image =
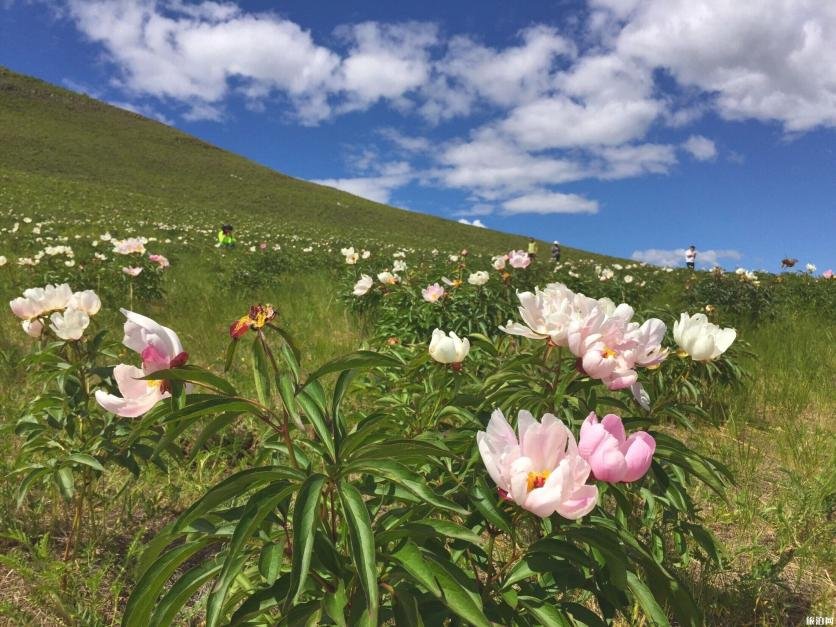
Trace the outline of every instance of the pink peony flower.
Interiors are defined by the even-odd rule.
[[[445,294],[445,289],[438,284],[440,283],[435,283],[422,290],[422,296],[425,301],[433,303],[441,299]]]
[[[529,266],[531,262],[531,259],[526,251],[515,250],[508,253],[508,263],[514,268],[519,269],[523,269]]]
[[[599,423],[595,412],[591,412],[581,427],[578,448],[580,454],[590,465],[595,478],[601,481],[611,483],[636,481],[644,476],[650,467],[656,446],[654,438],[644,431],[638,431],[627,437],[620,417],[614,414],[608,414]]]
[[[633,315],[633,308],[625,304],[615,306],[602,302],[597,305],[582,319],[572,323],[567,334],[567,343],[572,353],[579,358],[579,364],[583,372],[593,378],[600,379],[611,390],[627,388],[636,383],[638,376],[635,367],[640,366],[655,366],[667,356],[667,351],[660,346],[667,327],[659,319],[650,319],[641,325],[630,321]]]
[[[96,390],[95,397],[98,403],[108,411],[124,417],[137,417],[147,412],[159,401],[170,396],[169,387],[166,381],[141,380],[143,377],[160,370],[181,366],[186,363],[188,356],[175,332],[142,315],[122,309],[127,319],[124,325],[123,345],[141,355],[142,369],[126,364],[119,364],[114,369],[114,375],[121,397],[109,394],[103,390]]]
[[[169,268],[170,264],[169,260],[164,256],[160,254],[150,254],[148,257],[150,261],[157,264],[161,268]]]
[[[143,271],[143,267],[122,267],[122,272],[127,275],[132,277],[136,277]]]
[[[551,414],[545,414],[539,423],[527,410],[518,413],[518,438],[500,410],[494,410],[486,431],[477,432],[477,442],[480,454],[488,472],[502,495],[527,510],[541,517],[547,517],[556,512],[567,519],[578,519],[590,512],[597,504],[598,490],[596,486],[585,484],[591,470],[588,463],[581,457],[573,434],[561,421]]]
[[[822,273],[822,277],[827,279],[831,279],[833,276],[833,271],[832,269],[828,269]]]

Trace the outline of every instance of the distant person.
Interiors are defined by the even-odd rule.
[[[686,251],[685,254],[686,267],[691,270],[695,270],[695,264],[697,253],[695,246],[692,243]]]
[[[538,252],[538,247],[536,242],[534,238],[530,238],[528,244],[527,250],[528,254],[532,261],[536,258],[537,250]]]
[[[561,248],[558,241],[555,240],[551,247],[551,257],[553,261],[558,262],[560,261],[561,252]]]
[[[218,234],[218,241],[221,247],[228,249],[234,248],[236,241],[233,235],[233,229],[232,225],[224,224]]]

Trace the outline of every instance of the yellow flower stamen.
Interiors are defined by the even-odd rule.
[[[534,489],[543,487],[546,481],[550,474],[550,471],[543,471],[539,472],[529,472],[527,479],[527,491],[530,492]]]
[[[612,349],[605,347],[603,351],[601,353],[602,358],[606,359],[609,358],[615,357],[618,353]]]

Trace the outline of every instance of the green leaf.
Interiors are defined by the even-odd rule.
[[[335,444],[325,417],[318,403],[303,390],[295,398],[304,411],[305,415],[314,428],[319,440],[325,447],[329,455],[332,462],[336,460]]]
[[[390,460],[394,459],[400,462],[413,461],[419,463],[429,461],[428,457],[432,456],[446,458],[455,455],[450,451],[430,443],[419,440],[396,439],[364,446],[353,453],[351,460]]]
[[[375,539],[372,531],[369,513],[360,493],[354,486],[349,483],[341,481],[339,485],[339,493],[345,519],[348,525],[352,559],[358,571],[360,583],[365,593],[370,622],[376,625],[379,603],[379,593],[377,577],[375,550]]]
[[[156,605],[148,627],[166,627],[172,624],[178,613],[199,588],[209,581],[222,568],[222,561],[219,556],[193,568],[180,577],[177,581]]]
[[[224,365],[224,373],[228,372],[231,366],[239,341],[233,338],[230,341],[225,352]]]
[[[430,504],[440,508],[455,512],[464,515],[469,513],[453,501],[439,495],[427,485],[423,477],[399,463],[391,461],[376,461],[357,460],[343,467],[343,474],[358,473],[368,473],[375,477],[381,477],[393,482]]]
[[[418,601],[405,584],[401,583],[395,587],[394,604],[393,610],[395,623],[396,627],[424,627],[424,623],[421,614],[421,610]]]
[[[345,609],[348,603],[344,582],[339,579],[337,589],[324,595],[323,602],[323,607],[330,618],[340,627],[347,627],[347,623],[345,617]]]
[[[487,484],[483,477],[479,477],[471,493],[470,498],[471,502],[477,510],[488,522],[501,531],[511,536],[514,535],[510,523],[498,506],[499,497],[496,489],[491,489]]]
[[[477,627],[490,627],[490,623],[484,614],[479,596],[475,591],[476,587],[475,582],[467,577],[464,572],[451,562],[444,558],[429,553],[427,562],[441,590],[440,600],[457,615]]]
[[[571,623],[564,613],[555,606],[541,600],[530,597],[519,596],[519,603],[537,620],[539,624],[551,627],[571,627]]]
[[[210,539],[201,539],[182,544],[162,555],[144,573],[135,586],[126,606],[122,621],[123,627],[147,627],[151,613],[156,605],[156,599],[164,585],[171,575],[179,566],[193,555],[211,543]]]
[[[189,457],[190,461],[194,460],[197,455],[211,438],[220,431],[235,422],[238,418],[240,414],[236,412],[229,412],[220,414],[209,422],[201,431],[191,446],[191,453]]]
[[[20,507],[32,483],[38,479],[50,473],[50,468],[39,466],[32,469],[18,486],[16,502],[16,507]]]
[[[402,365],[397,359],[374,351],[360,350],[337,358],[323,365],[307,378],[306,386],[312,382],[330,373],[358,368],[366,369],[376,367],[393,367]]]
[[[648,587],[632,572],[628,571],[626,578],[628,587],[644,612],[653,622],[657,627],[671,627],[664,610],[659,605]]]
[[[176,522],[175,531],[181,531],[192,521],[213,509],[218,505],[232,498],[240,496],[266,482],[279,480],[300,481],[305,477],[302,473],[291,468],[272,466],[265,466],[248,469],[235,474],[217,484],[183,513]]]
[[[74,478],[72,468],[65,466],[57,469],[54,475],[54,479],[63,497],[67,500],[73,499],[74,493]]]
[[[293,337],[283,328],[269,323],[268,327],[278,332],[284,341],[281,347],[280,351],[284,360],[292,372],[295,380],[298,384],[300,370],[301,354]]]
[[[295,488],[282,481],[270,485],[257,492],[249,499],[237,523],[227,551],[222,571],[208,597],[206,621],[207,627],[215,627],[222,616],[223,607],[231,584],[234,578],[238,576],[245,556],[240,555],[245,544],[257,530],[267,516],[276,509],[279,504],[290,496]]]
[[[347,433],[347,429],[343,423],[340,408],[342,400],[348,389],[352,380],[357,374],[357,370],[349,370],[341,372],[335,384],[332,396],[331,413],[332,417],[340,428],[337,433],[340,439]],[[339,448],[339,439],[337,443]]]
[[[293,536],[293,551],[291,573],[291,583],[286,603],[286,607],[291,603],[295,604],[303,589],[308,575],[317,524],[319,517],[318,505],[326,477],[317,473],[307,478],[300,490],[295,501],[292,520]]]
[[[175,381],[194,384],[206,387],[227,395],[233,396],[237,395],[236,388],[225,379],[204,368],[194,365],[185,365],[176,368],[160,370],[143,377],[144,380],[160,380]]]
[[[392,553],[390,557],[396,561],[415,581],[436,597],[441,597],[441,589],[436,580],[432,570],[416,544],[410,541],[406,541],[399,549]]]
[[[266,353],[264,348],[263,339],[259,336],[252,342],[252,365],[254,382],[257,396],[262,406],[269,407],[270,403],[270,371]]]
[[[259,572],[266,581],[268,585],[272,586],[279,576],[284,554],[285,542],[282,540],[278,542],[269,542],[264,545],[260,553],[259,562]]]
[[[392,529],[381,532],[377,535],[378,541],[382,543],[404,537],[410,538],[443,536],[451,539],[464,541],[481,548],[485,543],[485,539],[470,529],[450,521],[427,518],[396,526]]]
[[[104,468],[98,460],[89,454],[79,453],[75,453],[70,455],[67,459],[76,463],[88,466],[98,471],[103,472]]]

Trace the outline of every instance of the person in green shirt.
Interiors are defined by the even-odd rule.
[[[537,243],[534,238],[530,238],[528,244],[527,252],[532,261],[535,259],[538,249]]]
[[[228,224],[223,224],[221,229],[218,233],[218,241],[221,247],[229,249],[234,248],[236,241],[232,234],[233,230],[232,226]]]

